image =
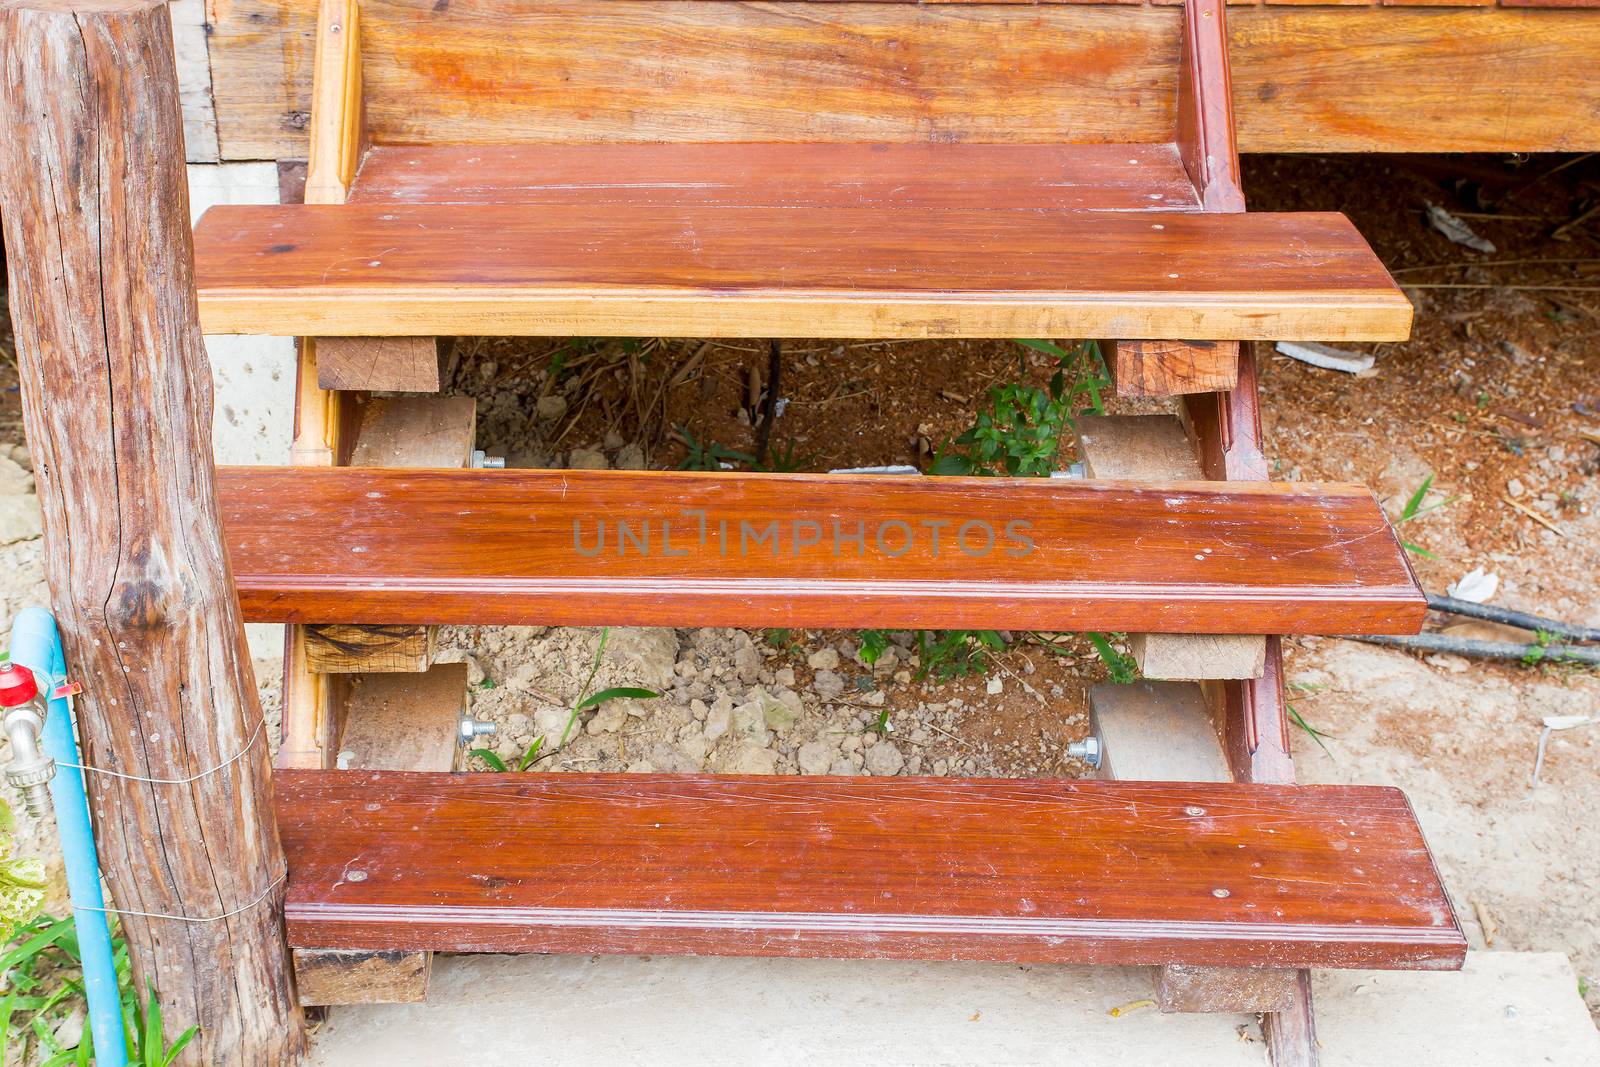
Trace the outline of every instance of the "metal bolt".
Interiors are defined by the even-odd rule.
[[[488,456],[484,450],[476,449],[471,454],[469,466],[475,469],[504,469],[507,464],[504,456]]]
[[[1092,767],[1098,769],[1101,765],[1103,754],[1103,750],[1100,739],[1096,736],[1091,735],[1081,742],[1071,742],[1067,747],[1067,755],[1083,760]]]
[[[476,720],[470,717],[463,716],[459,721],[458,741],[464,747],[469,746],[477,737],[496,734],[496,723]]]
[[[1189,806],[1184,809],[1187,815],[1195,817],[1203,816],[1206,810],[1202,807],[1196,806]]]

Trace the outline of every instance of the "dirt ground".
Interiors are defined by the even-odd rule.
[[[1269,157],[1246,160],[1246,185],[1253,210],[1341,210],[1352,216],[1419,310],[1412,340],[1373,347],[1375,368],[1359,377],[1310,367],[1260,348],[1267,453],[1277,479],[1357,481],[1371,485],[1394,517],[1431,475],[1430,512],[1403,524],[1401,534],[1431,554],[1412,560],[1425,587],[1437,593],[1475,567],[1499,577],[1493,603],[1600,626],[1600,221],[1560,228],[1600,198],[1600,158],[1538,157]],[[615,685],[650,686],[662,698],[614,701],[580,718],[565,744],[559,743],[603,638],[599,631],[457,627],[442,634],[444,658],[469,661],[474,714],[500,726],[489,747],[509,761],[545,737],[539,769],[1077,776],[1085,769],[1065,748],[1084,735],[1086,690],[1106,668],[1085,640],[1017,634],[986,670],[943,683],[918,676],[922,663],[906,634],[869,666],[853,633],[611,630],[589,691]],[[1600,725],[1553,734],[1537,787],[1530,780],[1543,717],[1600,714],[1600,681],[1593,672],[1410,654],[1333,639],[1302,638],[1285,642],[1291,704],[1324,738],[1295,732],[1301,780],[1398,784],[1413,800],[1474,944],[1567,952],[1588,982],[1590,1010],[1600,1012]],[[467,339],[453,347],[450,390],[478,398],[480,446],[518,466],[673,467],[718,445],[733,466],[749,467],[761,394],[768,381],[766,345],[752,341]],[[785,341],[769,468],[804,470],[927,462],[942,443],[968,425],[993,385],[1048,377],[1044,359],[1009,341],[888,342]],[[0,546],[0,615],[42,598],[39,540],[21,518],[31,487],[17,416],[14,366],[6,366],[0,424],[0,514],[10,542]],[[1491,254],[1453,244],[1424,221],[1428,203],[1453,211],[1497,247]],[[278,663],[257,663],[267,705],[275,711]]]

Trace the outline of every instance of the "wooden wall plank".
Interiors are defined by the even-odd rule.
[[[653,4],[640,0],[540,5],[544,14],[510,25],[499,14],[510,0],[471,5],[474,15],[426,0],[386,0],[362,5],[372,136],[381,143],[474,131],[471,139],[641,139],[666,136],[692,140],[1060,140],[1069,134],[1101,140],[1166,140],[1174,122],[1180,9],[1166,6],[1039,5],[1020,7],[975,5],[807,5],[804,21],[773,7],[732,3]],[[1600,45],[1600,10],[1268,6],[1230,8],[1227,15],[1239,142],[1241,151],[1534,151],[1600,149],[1600,80],[1591,76]],[[210,0],[213,85],[222,156],[230,159],[305,158],[315,11],[307,0]],[[731,41],[707,27],[717,16],[748,37],[764,63],[781,47],[805,49],[816,61],[786,82],[727,55]],[[650,13],[679,20],[676,66],[640,52],[638,35]],[[954,118],[957,105],[1002,70],[1011,71],[975,120]],[[578,103],[595,104],[599,85],[620,94],[590,117],[577,115]],[[769,96],[781,85],[804,86],[803,107]],[[846,36],[840,28],[864,16],[873,32]],[[851,87],[864,91],[870,106],[841,97]],[[666,91],[675,109],[658,109],[654,93]],[[638,105],[637,120],[621,108]]]

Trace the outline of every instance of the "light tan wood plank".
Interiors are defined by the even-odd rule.
[[[327,337],[317,339],[317,385],[325,390],[405,392],[437,392],[441,387],[441,343],[436,337]]]
[[[1083,416],[1077,422],[1078,452],[1088,477],[1151,481],[1201,479],[1203,474],[1194,448],[1177,417],[1162,415],[1137,416]],[[1236,679],[1260,677],[1265,667],[1265,639],[1254,635],[1133,634],[1129,637],[1129,649],[1145,678],[1168,680]]]
[[[435,648],[434,630],[430,627],[394,625],[361,626],[337,624],[304,626],[307,669],[318,674],[409,673],[425,672],[431,666]]]
[[[426,1001],[433,953],[420,951],[376,951],[337,949],[310,949],[296,948],[292,954],[299,1004],[306,1007],[377,1003],[420,1003]]]

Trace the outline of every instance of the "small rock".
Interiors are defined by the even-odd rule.
[[[690,707],[691,713],[696,720],[703,722],[707,719],[709,709],[704,700],[696,698],[690,701]]]
[[[568,403],[562,396],[551,394],[539,398],[536,404],[537,414],[540,420],[548,422],[559,420],[565,415],[568,409]]]
[[[859,774],[859,772],[855,765],[848,759],[840,758],[834,762],[826,773],[837,776],[853,776]]]
[[[624,443],[623,437],[614,430],[610,430],[605,435],[603,441],[603,448],[608,451],[615,451],[623,447]]]
[[[533,715],[532,734],[545,737],[544,750],[554,750],[560,746],[563,734],[571,717],[570,709],[551,706],[538,708]]]
[[[533,720],[526,714],[519,712],[513,712],[505,718],[505,729],[514,736],[519,736],[529,733]]]
[[[763,748],[746,741],[728,754],[719,759],[713,761],[713,769],[719,773],[738,774],[755,774],[768,775],[776,773],[778,758],[778,753],[768,748]]]
[[[616,469],[623,470],[641,470],[646,468],[646,460],[644,451],[639,445],[630,443],[624,446],[617,452],[615,464]]]
[[[803,703],[799,695],[790,689],[781,689],[775,694],[776,698],[798,717],[803,712]]]
[[[996,695],[1003,692],[1003,679],[999,676],[993,676],[988,679],[986,685],[986,692],[990,695]]]
[[[573,469],[604,470],[608,469],[609,465],[605,455],[601,452],[589,449],[573,449],[568,460],[568,468]]]
[[[933,767],[933,774],[937,776],[947,776],[950,769],[949,760],[942,758],[935,760]]]
[[[18,444],[11,447],[9,456],[12,461],[28,472],[32,472],[34,468],[31,453],[26,444]]]
[[[762,667],[762,660],[759,652],[746,634],[740,633],[736,639],[737,643],[734,654],[734,666],[740,680],[747,684],[757,681]]]
[[[1526,490],[1522,482],[1516,478],[1511,478],[1506,484],[1506,491],[1507,495],[1513,498],[1519,498],[1524,495]]]
[[[834,648],[824,648],[810,655],[807,662],[810,667],[816,670],[834,671],[838,668],[840,661],[839,653]]]
[[[907,773],[914,775],[922,773],[923,759],[922,753],[914,753],[906,763]]]
[[[627,765],[626,770],[629,773],[653,773],[656,769],[655,765],[649,760],[638,760]]]
[[[696,733],[682,739],[678,745],[679,750],[698,767],[704,760],[709,750],[709,744],[703,735]]]
[[[612,700],[600,705],[588,722],[585,728],[590,735],[598,735],[602,733],[616,733],[627,719],[627,713],[623,701]]]
[[[831,670],[818,670],[813,679],[812,688],[822,700],[834,700],[843,694],[845,687],[845,681],[841,675]]]
[[[754,744],[764,747],[771,743],[772,736],[766,725],[766,701],[754,699],[733,708],[731,715],[731,732],[737,735],[741,735]]]
[[[899,773],[905,765],[905,759],[896,746],[890,742],[884,741],[871,747],[865,755],[865,767],[873,776],[892,776]]]
[[[798,763],[801,774],[827,774],[837,754],[836,748],[822,740],[813,740],[801,746],[798,753]]]
[[[764,718],[767,726],[780,736],[787,736],[793,729],[796,719],[795,711],[781,701],[774,700],[764,705]]]
[[[733,707],[731,698],[726,693],[719,695],[708,711],[704,724],[703,733],[708,742],[714,743],[731,729]]]
[[[886,694],[881,690],[876,690],[866,693],[862,698],[862,702],[867,705],[875,707],[880,707],[884,705],[886,701]]]
[[[0,456],[0,495],[6,496],[31,494],[35,492],[34,480],[30,472],[31,466],[25,467],[13,459]]]
[[[36,539],[42,536],[42,515],[37,496],[31,495],[0,496],[0,544],[6,545]]]
[[[796,677],[793,668],[789,667],[785,667],[777,670],[774,674],[775,684],[786,687],[793,687],[796,683]]]

